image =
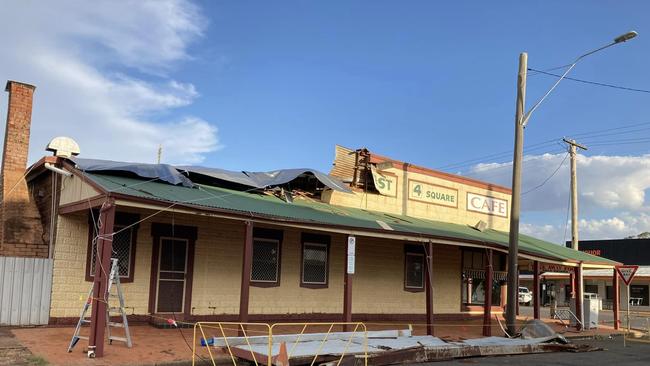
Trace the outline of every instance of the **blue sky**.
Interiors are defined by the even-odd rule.
[[[210,22],[204,38],[190,48],[199,61],[188,63],[178,71],[181,78],[194,84],[203,96],[187,108],[218,125],[222,149],[206,156],[209,161],[228,168],[271,169],[279,165],[329,167],[334,143],[355,147],[367,146],[372,150],[432,168],[511,149],[518,53],[528,51],[530,67],[545,68],[566,64],[579,54],[608,42],[616,35],[635,28],[642,36],[629,43],[592,56],[577,67],[573,76],[634,87],[650,86],[650,74],[645,72],[649,54],[643,27],[650,8],[648,3],[601,2],[599,7],[592,2],[500,2],[387,2],[296,2],[270,3],[244,2],[204,2],[204,13]],[[648,94],[631,93],[565,82],[533,118],[525,136],[530,144],[574,133],[646,121],[650,113]],[[554,79],[542,75],[529,77],[529,103],[551,85]]]
[[[529,68],[545,69],[569,63],[578,55],[610,42],[614,37],[634,28],[640,37],[591,56],[578,65],[571,77],[649,90],[650,3],[642,1],[504,1],[500,2],[368,1],[287,1],[281,2],[164,0],[84,3],[71,0],[47,7],[32,0],[5,4],[6,20],[0,26],[4,57],[0,62],[0,77],[37,84],[30,157],[33,161],[44,153],[42,147],[55,135],[69,135],[80,143],[84,156],[154,162],[158,145],[162,143],[164,162],[198,164],[237,170],[266,170],[291,167],[310,167],[329,171],[335,144],[363,148],[413,163],[509,185],[518,54],[525,50],[529,55]],[[650,158],[647,143],[610,143],[622,139],[650,137],[650,95],[564,81],[532,118],[526,132],[525,146],[548,142],[527,153],[524,172],[524,191],[535,189],[523,197],[523,231],[552,240],[563,241],[568,193],[568,165],[558,138],[588,132],[583,141],[594,146],[578,161],[583,238],[621,237],[650,229],[650,218],[645,193],[650,186]],[[552,77],[530,74],[528,81],[529,106],[555,82]],[[623,127],[624,134],[598,137],[594,131]],[[25,17],[32,19],[32,28],[19,27]],[[474,158],[471,164],[456,164]],[[6,97],[0,105],[3,114]],[[624,127],[639,124],[635,130]]]

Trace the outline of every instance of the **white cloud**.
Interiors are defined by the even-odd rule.
[[[69,0],[45,5],[34,1],[11,2],[3,5],[3,20],[0,24],[0,41],[3,45],[3,56],[0,60],[0,79],[18,80],[36,85],[30,155],[32,161],[44,154],[44,146],[53,136],[66,135],[79,141],[83,156],[136,161],[154,161],[158,144],[163,144],[165,161],[177,163],[200,163],[204,155],[219,148],[216,126],[195,116],[169,117],[171,109],[189,106],[199,95],[194,85],[176,80],[169,75],[178,62],[191,59],[187,47],[201,35],[206,24],[197,7],[186,0],[91,2]]]
[[[649,206],[646,202],[645,191],[650,189],[650,155],[632,156],[588,156],[578,155],[577,162],[579,197],[579,225],[580,239],[614,239],[634,235],[650,230]],[[523,220],[519,229],[524,233],[556,243],[562,243],[571,237],[570,222],[564,223],[567,214],[569,193],[569,160],[564,153],[525,156],[522,177],[522,192],[531,191],[522,197],[522,213],[535,213],[532,220]],[[468,174],[477,178],[510,187],[511,173],[511,163],[491,163],[475,165]]]
[[[579,198],[579,205],[581,212],[588,213],[600,210],[645,210],[645,190],[650,188],[650,155],[634,156],[587,156],[579,155],[577,159]],[[522,210],[531,211],[543,211],[566,210],[569,192],[569,159],[564,160],[566,154],[545,154],[525,157],[522,175],[522,192],[531,191],[523,195]],[[476,164],[470,171],[471,176],[510,187],[511,173],[511,163]],[[563,160],[564,162],[555,175],[542,186],[535,189],[553,174]]]
[[[580,240],[607,239],[620,239],[631,236],[650,231],[650,216],[644,213],[636,213],[624,212],[610,218],[598,219],[580,219],[578,227]],[[568,221],[565,234],[565,225],[551,225],[523,223],[520,227],[521,232],[556,243],[562,243],[566,240],[570,240],[571,236],[571,231],[570,224]]]

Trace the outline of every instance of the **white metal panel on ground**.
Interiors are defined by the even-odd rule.
[[[43,325],[48,323],[51,293],[52,277],[52,259],[38,258],[0,257],[0,325]]]

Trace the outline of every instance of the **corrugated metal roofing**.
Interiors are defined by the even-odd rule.
[[[127,177],[86,172],[85,175],[107,191],[150,200],[184,204],[228,211],[255,216],[263,216],[280,221],[286,220],[339,226],[354,229],[384,230],[388,233],[397,233],[414,236],[432,236],[462,241],[480,242],[506,248],[508,247],[508,233],[494,230],[486,230],[482,232],[468,226],[421,219],[412,217],[331,205],[319,201],[297,199],[292,203],[288,203],[274,196],[253,192],[245,192],[216,187],[202,185],[192,188]],[[563,261],[567,260],[612,265],[616,262],[524,235],[520,233],[520,252]],[[395,231],[385,229],[386,224]]]

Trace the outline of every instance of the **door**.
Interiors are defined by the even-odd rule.
[[[184,313],[184,307],[187,283],[188,251],[188,240],[182,239],[160,238],[158,269],[158,277],[156,303],[156,313]]]

